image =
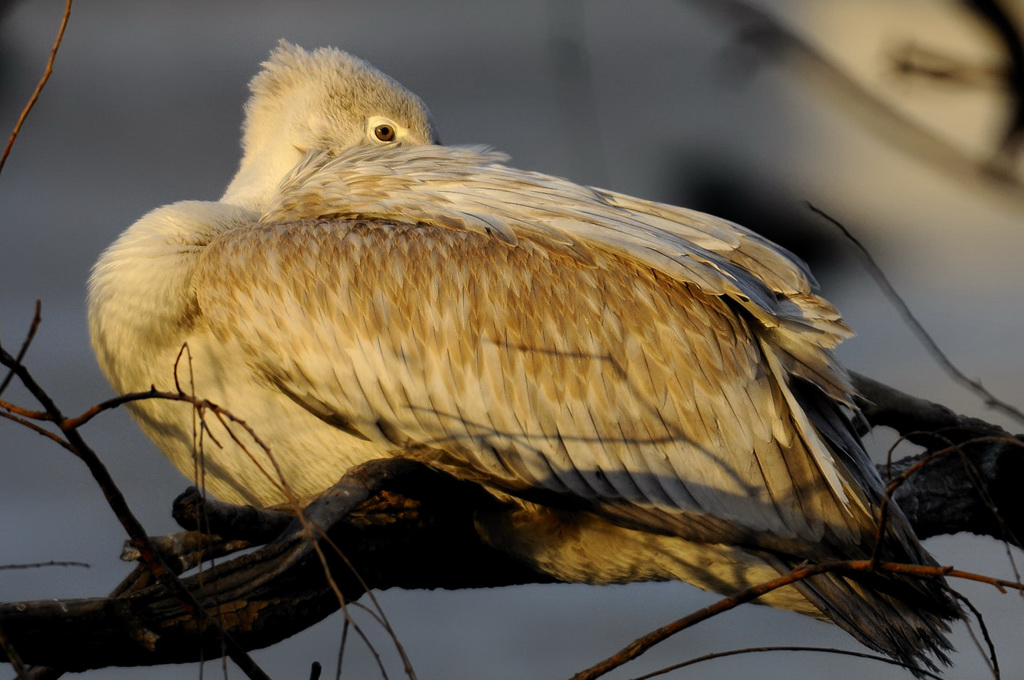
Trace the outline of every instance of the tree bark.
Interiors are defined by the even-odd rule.
[[[339,496],[327,497],[311,505],[307,514],[326,530],[327,539],[313,544],[296,523],[281,538],[249,554],[223,562],[183,581],[200,603],[219,618],[224,629],[247,650],[268,646],[307,628],[339,608],[339,597],[352,602],[369,588],[452,589],[493,587],[552,580],[484,545],[474,527],[476,513],[493,511],[500,502],[483,490],[408,460],[374,461],[347,474]],[[1024,474],[1024,440],[986,422],[962,417],[941,406],[909,396],[860,376],[855,377],[865,418],[871,426],[888,425],[926,449],[922,454],[880,466],[883,478],[892,480],[893,496],[922,538],[943,533],[974,532],[1022,546],[1024,507],[1013,483]],[[202,637],[194,619],[186,614],[180,601],[153,582],[140,566],[111,597],[0,604],[0,661],[13,649],[23,663],[71,672],[103,667],[190,662],[222,655],[218,641]],[[178,519],[187,527],[201,512],[231,539],[212,538],[193,533],[159,541],[181,571],[194,566],[201,550],[206,558],[278,534],[291,519],[282,513],[247,510],[215,503],[198,508],[194,498],[178,504]],[[36,677],[53,677],[52,671],[36,671]]]

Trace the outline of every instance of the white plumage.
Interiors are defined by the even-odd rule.
[[[830,350],[850,333],[832,306],[815,294],[809,273],[792,255],[737,225],[707,215],[510,168],[503,156],[478,149],[441,147],[423,103],[368,65],[334,49],[310,54],[282,42],[251,86],[240,170],[219,202],[183,202],[157,209],[132,226],[101,258],[91,280],[89,319],[98,362],[118,392],[174,388],[176,356],[187,343],[191,367],[178,366],[178,381],[246,420],[269,446],[273,461],[255,446],[242,447],[213,424],[200,456],[193,410],[181,403],[146,401],[131,406],[143,429],[180,469],[229,502],[272,505],[321,493],[353,465],[378,457],[406,455],[480,484],[508,502],[508,513],[480,520],[480,532],[490,543],[564,580],[600,583],[677,578],[724,593],[773,577],[801,561],[864,558],[872,553],[882,486],[848,421],[852,388]],[[771,604],[831,619],[876,649],[912,663],[946,648],[943,622],[957,611],[938,584],[877,577],[870,584],[824,575],[763,598]],[[882,554],[888,559],[929,563],[901,514],[893,508]]]

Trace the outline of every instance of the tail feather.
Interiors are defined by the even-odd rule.
[[[949,622],[962,619],[963,612],[943,579],[875,572],[851,574],[828,573],[810,578],[795,587],[825,615],[868,647],[888,655],[919,673],[923,669],[938,670],[937,663],[949,665],[948,653],[952,648],[948,640]],[[878,523],[885,521],[878,553],[880,561],[933,566],[937,564],[919,542],[905,516],[895,503],[889,503],[884,519],[881,514],[885,485],[864,449],[849,417],[835,401],[824,397],[816,387],[794,379],[790,384],[816,433],[826,444],[855,488],[864,493],[872,515],[865,517],[862,545],[834,545],[825,549],[833,559],[867,559],[873,555]],[[788,571],[795,566],[782,558],[775,558],[775,568]]]
[[[827,617],[867,647],[889,656],[903,664],[920,677],[922,670],[939,671],[939,664],[950,665],[948,652],[952,650],[948,637],[950,630],[948,622],[962,617],[960,609],[941,583],[929,582],[934,591],[931,597],[923,597],[921,591],[922,580],[887,576],[879,574],[850,577],[837,573],[828,573],[809,578],[793,586]],[[776,559],[774,566],[785,573],[794,567]]]

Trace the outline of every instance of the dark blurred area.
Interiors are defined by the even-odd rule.
[[[812,270],[827,277],[842,276],[842,268],[855,266],[855,256],[838,232],[826,228],[821,218],[813,213],[805,202],[791,190],[772,183],[770,179],[745,176],[741,168],[718,166],[712,157],[703,161],[689,158],[680,162],[678,196],[670,201],[730,220],[753,230],[777,243],[807,262]]]

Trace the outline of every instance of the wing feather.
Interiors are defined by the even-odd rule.
[[[506,157],[472,148],[423,146],[388,150],[355,148],[335,159],[312,155],[285,181],[263,218],[268,223],[339,214],[339,205],[347,216],[387,219],[399,214],[412,221],[446,222],[454,228],[497,234],[510,243],[523,236],[586,261],[594,247],[606,248],[652,266],[662,272],[700,286],[706,293],[732,296],[767,326],[790,324],[826,336],[833,345],[851,334],[832,307],[811,292],[814,284],[805,266],[789,253],[738,225],[702,213],[581,186],[553,177],[513,169],[501,164]],[[382,195],[387,196],[387,210],[382,210]]]
[[[403,456],[413,451],[442,467],[512,493],[550,492],[644,528],[702,540],[730,541],[770,549],[788,541],[815,543],[824,536],[866,544],[873,535],[874,511],[858,487],[880,488],[856,439],[826,442],[788,385],[795,378],[806,380],[837,401],[850,401],[850,386],[830,350],[850,333],[831,304],[814,294],[814,281],[799,260],[743,227],[713,217],[506,167],[503,156],[473,149],[423,146],[391,149],[353,149],[336,158],[311,155],[284,181],[259,224],[226,233],[206,247],[195,274],[197,297],[208,323],[247,352],[250,364],[296,401]],[[263,277],[238,278],[231,272],[240,252]],[[285,324],[277,321],[281,309],[292,309]],[[240,310],[253,317],[237,323]]]
[[[337,218],[265,223],[225,234],[205,248],[195,274],[196,295],[207,322],[244,351],[251,366],[315,413],[327,413],[399,454],[415,449],[434,463],[512,493],[542,490],[654,530],[716,541],[816,541],[822,535],[822,522],[803,516],[807,505],[826,507],[832,535],[857,534],[870,524],[859,509],[847,507],[838,492],[817,482],[817,474],[847,476],[841,462],[808,449],[809,430],[794,436],[794,404],[778,394],[780,375],[767,375],[756,321],[738,316],[726,300],[614,251],[577,239],[589,252],[587,262],[521,234],[515,247],[496,233],[450,227],[454,220],[433,220],[423,212],[409,223]],[[242,251],[254,271],[273,274],[239,279],[230,269]],[[257,317],[236,323],[241,312]],[[286,309],[289,324],[276,321]]]

